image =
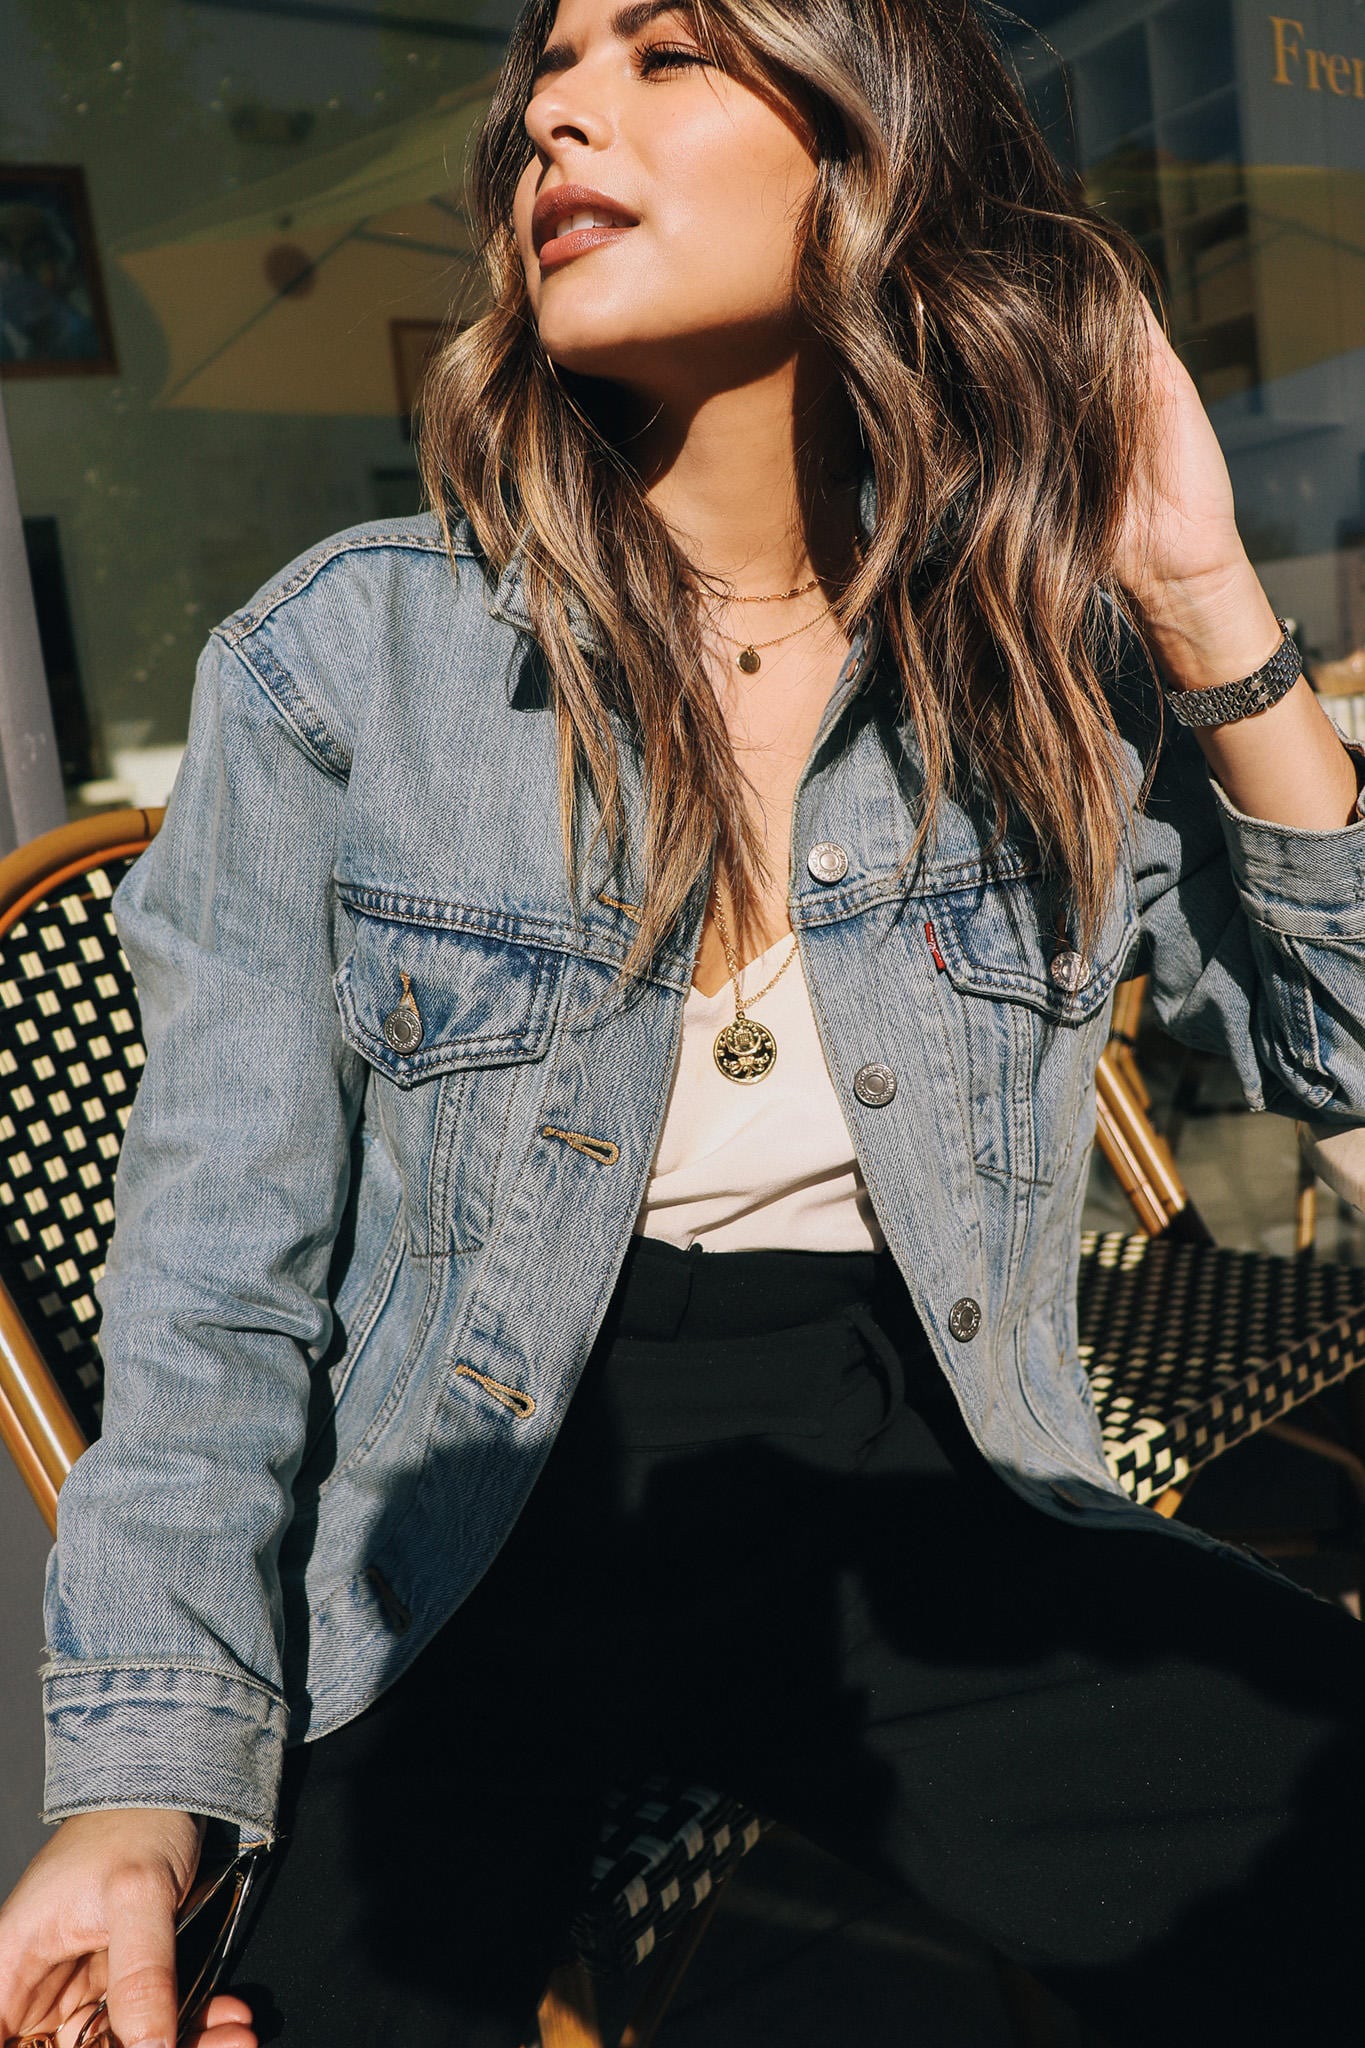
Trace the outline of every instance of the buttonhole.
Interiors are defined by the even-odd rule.
[[[470,1378],[495,1400],[512,1411],[520,1419],[528,1419],[536,1410],[536,1400],[524,1391],[498,1381],[463,1363],[457,1366],[455,1376]]]
[[[396,1633],[404,1633],[411,1622],[411,1612],[397,1597],[383,1575],[375,1565],[366,1566],[364,1575],[370,1582],[385,1612],[386,1617]]]
[[[617,909],[634,919],[638,920],[640,913],[639,906],[628,903],[614,897],[604,892],[599,892],[598,900],[606,905]]]
[[[573,1149],[603,1164],[614,1164],[620,1157],[619,1148],[614,1142],[584,1134],[547,1126],[542,1128],[541,1136],[562,1141]]]

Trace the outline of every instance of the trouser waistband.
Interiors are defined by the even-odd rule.
[[[613,1295],[608,1321],[612,1336],[628,1339],[757,1337],[828,1318],[853,1305],[871,1303],[903,1287],[891,1252],[840,1252],[781,1249],[716,1251],[682,1250],[663,1239],[633,1235]]]

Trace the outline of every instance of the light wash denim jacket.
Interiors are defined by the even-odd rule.
[[[282,1748],[351,1719],[408,1665],[491,1563],[549,1450],[620,1269],[660,1131],[707,890],[704,877],[650,979],[627,997],[612,989],[640,887],[631,852],[611,871],[599,846],[571,900],[560,838],[555,731],[515,558],[495,586],[463,521],[455,571],[429,518],[345,531],[299,560],[212,635],[199,669],[188,749],[161,833],[116,892],[116,921],[139,984],[149,1055],[120,1162],[115,1240],[100,1291],[107,1387],[103,1432],[66,1481],[46,1586],[47,1819],[124,1803],[179,1807],[235,1823],[243,1840],[273,1840]],[[1148,970],[1157,1014],[1177,1039],[1231,1057],[1250,1106],[1329,1122],[1365,1118],[1365,821],[1327,832],[1288,829],[1239,814],[1212,780],[1194,738],[1168,717],[1159,768],[1095,948],[1058,966],[1055,920],[1022,840],[985,874],[980,821],[950,805],[928,859],[899,883],[920,800],[920,757],[882,662],[876,613],[848,654],[800,782],[791,847],[790,910],[827,1061],[880,1222],[974,1438],[1007,1480],[1043,1510],[1097,1525],[1169,1526],[1129,1502],[1109,1476],[1077,1352],[1078,1224],[1094,1128],[1094,1072],[1119,977]],[[1114,685],[1134,778],[1153,744],[1156,692],[1140,659]],[[639,816],[638,758],[619,727],[632,816]],[[400,1008],[421,1021],[415,1047],[387,1020]],[[866,533],[876,517],[870,474],[861,499]]]

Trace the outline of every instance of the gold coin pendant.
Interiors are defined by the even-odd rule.
[[[761,658],[754,646],[750,645],[743,648],[737,658],[738,666],[746,673],[755,673],[761,666]]]
[[[714,1040],[713,1055],[718,1069],[729,1080],[743,1084],[761,1081],[773,1068],[777,1055],[776,1039],[766,1026],[748,1017],[740,1017],[723,1027]]]

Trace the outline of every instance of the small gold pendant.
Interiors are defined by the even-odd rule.
[[[755,647],[747,644],[741,651],[737,657],[738,666],[746,673],[755,673],[761,666],[761,658]]]
[[[719,1071],[729,1080],[743,1084],[759,1082],[773,1069],[777,1055],[776,1039],[766,1026],[746,1016],[740,1016],[720,1030],[714,1042],[713,1055]]]

